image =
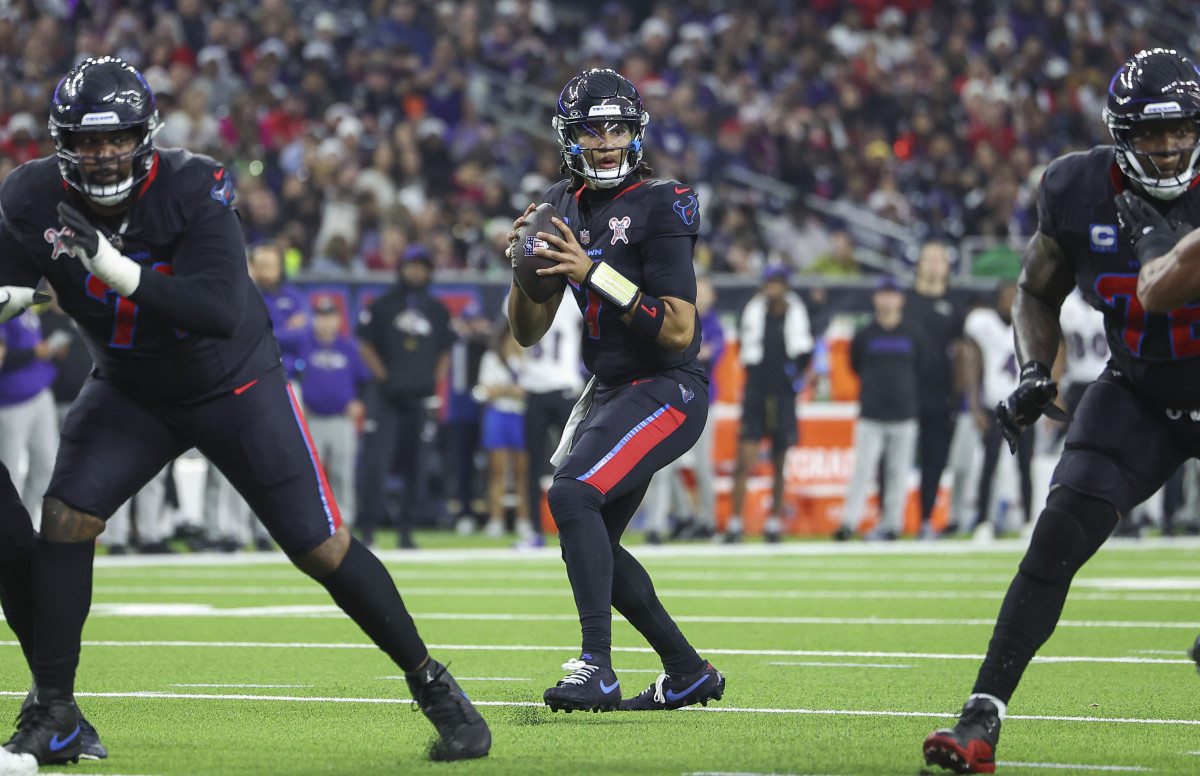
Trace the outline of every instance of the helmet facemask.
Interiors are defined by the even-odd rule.
[[[643,155],[642,139],[649,114],[642,112],[638,121],[572,121],[557,115],[553,123],[559,137],[563,160],[568,169],[599,188],[609,188],[615,186],[641,164]],[[616,157],[610,158],[612,151],[618,152]]]
[[[100,133],[70,131],[53,128],[51,132],[56,142],[60,171],[67,183],[97,204],[107,206],[117,205],[126,199],[135,186],[145,179],[153,162],[153,136],[158,132],[159,124],[156,114],[142,126],[115,130],[102,134],[128,133],[133,141],[130,150],[100,157],[80,152],[77,147],[84,138],[97,137]],[[113,176],[113,171],[126,173]]]
[[[1184,118],[1150,120],[1135,122],[1109,122],[1109,127],[1117,148],[1116,156],[1119,167],[1126,176],[1137,183],[1148,195],[1161,200],[1172,200],[1182,195],[1200,174],[1200,117],[1191,116]],[[1165,151],[1161,142],[1149,144],[1144,142],[1147,135],[1165,133],[1179,139]]]

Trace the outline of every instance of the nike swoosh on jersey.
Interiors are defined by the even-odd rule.
[[[647,378],[643,379],[635,380],[630,384],[634,385],[637,385],[643,383],[648,382],[652,379],[650,378]]]
[[[253,386],[259,381],[256,379],[238,388],[234,389],[234,395],[240,395]]]
[[[678,195],[691,190],[691,187],[674,187],[674,191],[676,195]]]

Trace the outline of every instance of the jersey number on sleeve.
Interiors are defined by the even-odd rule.
[[[138,309],[137,305],[126,298],[116,294],[109,285],[93,274],[88,274],[86,281],[86,289],[89,296],[105,303],[110,294],[116,298],[113,330],[109,346],[124,349],[132,347]],[[173,269],[169,263],[156,263],[152,268],[155,272],[173,276]],[[182,337],[184,332],[177,332]]]

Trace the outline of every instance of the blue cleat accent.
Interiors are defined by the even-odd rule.
[[[622,702],[620,710],[671,710],[698,703],[705,707],[710,700],[720,700],[723,696],[726,678],[707,661],[702,671],[694,674],[661,674],[655,682],[639,695]]]
[[[553,687],[546,690],[543,697],[545,703],[553,711],[563,710],[569,713],[574,710],[600,712],[617,710],[621,705],[621,695],[619,681],[611,668],[597,665],[591,662],[592,655],[585,653],[578,659],[571,659],[561,667],[569,673]]]

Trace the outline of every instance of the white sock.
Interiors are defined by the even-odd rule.
[[[1007,704],[994,696],[982,693],[976,693],[969,696],[968,701],[975,699],[983,699],[989,701],[996,707],[998,716],[1002,720],[1006,717]]]

